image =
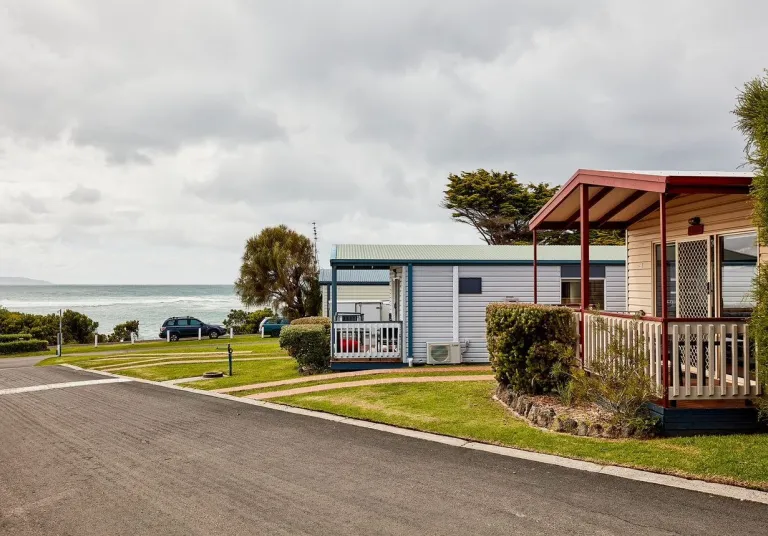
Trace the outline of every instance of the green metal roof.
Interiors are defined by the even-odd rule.
[[[346,285],[389,285],[390,281],[389,270],[340,270],[337,274],[337,284]],[[319,283],[322,285],[330,285],[332,282],[332,269],[320,269],[319,274]]]
[[[435,262],[439,263],[454,262],[504,264],[533,263],[533,247],[524,245],[517,246],[513,245],[494,246],[490,245],[381,245],[341,244],[334,246],[331,255],[331,264],[349,264],[353,262],[389,263],[404,262],[424,263]],[[538,246],[538,261],[545,263],[567,262],[566,263],[580,262],[580,246]],[[597,263],[619,264],[625,262],[625,246],[590,246],[590,262]]]

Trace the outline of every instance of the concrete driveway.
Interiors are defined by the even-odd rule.
[[[526,534],[619,534],[768,535],[768,506],[523,461],[414,439],[137,382],[84,385],[12,394],[0,394],[0,534],[28,535],[179,534]],[[104,379],[98,375],[61,368],[4,367],[0,368],[0,390],[10,387]]]

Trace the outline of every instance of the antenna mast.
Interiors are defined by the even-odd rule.
[[[317,225],[315,221],[314,221],[312,223],[311,221],[313,228],[314,246],[314,250],[315,262],[317,268],[319,266],[318,255],[318,245],[317,247],[318,242]]]

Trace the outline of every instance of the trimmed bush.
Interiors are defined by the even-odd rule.
[[[287,350],[288,354],[296,360],[301,372],[310,373],[326,370],[330,365],[330,341],[329,334],[324,326],[316,324],[288,325],[280,331],[280,347]]]
[[[8,342],[0,342],[0,355],[6,355],[10,354],[31,352],[46,351],[48,350],[48,345],[47,341],[30,339],[31,340],[20,340]]]
[[[291,325],[321,325],[325,327],[326,331],[330,331],[331,325],[331,319],[327,317],[315,316],[305,317],[295,319],[291,321]]]
[[[493,303],[488,305],[486,312],[487,342],[492,367],[499,382],[516,392],[535,395],[555,392],[558,388],[568,381],[570,371],[573,365],[577,340],[572,309],[564,307],[511,303]]]
[[[28,340],[32,339],[32,335],[28,333],[21,333],[17,334],[0,334],[0,343],[5,342],[9,342],[23,340]]]

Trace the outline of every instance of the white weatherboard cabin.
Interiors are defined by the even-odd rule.
[[[450,362],[483,363],[489,360],[486,342],[485,310],[488,303],[510,301],[577,306],[581,304],[580,246],[540,246],[537,250],[537,285],[534,293],[534,250],[533,246],[445,245],[336,245],[331,254],[330,317],[335,319],[344,280],[350,277],[343,273],[386,270],[388,275],[388,298],[391,304],[391,319],[387,321],[333,322],[333,342],[332,369],[388,367],[402,365],[411,359],[415,362]],[[595,308],[612,311],[626,311],[625,259],[626,249],[622,246],[592,246],[591,250],[588,300]]]
[[[364,320],[388,320],[391,312],[390,303],[389,274],[388,270],[346,270],[338,273],[337,282],[337,312],[347,312],[364,314]],[[331,305],[330,300],[331,295],[332,273],[331,269],[320,269],[319,274],[319,281],[322,293],[322,316],[330,316]]]

